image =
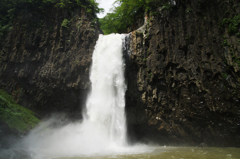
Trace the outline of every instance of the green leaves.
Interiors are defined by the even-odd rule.
[[[225,39],[222,44],[224,45],[222,46],[230,46],[230,44],[228,44],[227,39]]]
[[[166,9],[170,9],[173,5],[167,0],[117,0],[114,2],[120,4],[120,6],[112,8],[112,13],[108,13],[104,18],[100,19],[100,26],[104,33],[104,34],[117,33],[122,33],[126,31],[127,27],[128,27],[133,24],[134,20],[139,17],[139,18],[143,18],[145,12],[150,12],[155,15],[160,15],[157,13],[157,9],[159,6],[163,6],[162,10]]]
[[[39,119],[35,117],[33,112],[17,104],[16,103],[12,98],[12,96],[7,94],[6,92],[0,89],[0,120],[8,125],[10,129],[14,129],[18,131],[18,132],[22,132],[22,133],[34,127],[39,123]]]
[[[124,32],[125,29],[134,21],[134,17],[138,14],[143,5],[144,7],[145,1],[143,0],[118,0],[114,2],[120,4],[120,6],[113,8],[113,13],[108,13],[104,18],[100,19],[100,24],[102,31],[103,29],[104,34],[107,34],[120,32]],[[143,14],[143,12],[139,13],[142,14]]]
[[[167,3],[165,3],[162,8],[162,10],[168,10],[173,6],[171,4]]]
[[[224,18],[221,24],[221,25],[228,24],[229,28],[228,33],[231,34],[238,34],[239,31],[238,30],[240,23],[240,15],[237,15],[235,16],[231,19]]]
[[[61,25],[63,27],[68,28],[68,26],[70,22],[69,23],[68,19],[64,19]]]
[[[95,2],[95,0],[87,0],[87,2],[89,2],[92,9],[93,9],[94,13],[101,13],[105,11],[103,10],[105,9],[101,8],[98,7],[99,3]]]

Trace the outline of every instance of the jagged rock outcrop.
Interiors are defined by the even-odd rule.
[[[132,32],[131,55],[131,60],[127,75],[128,79],[128,89],[126,95],[126,108],[129,133],[133,139],[156,142],[162,145],[197,145],[201,143],[205,143],[209,146],[240,146],[240,106],[240,51],[239,36],[234,34],[230,34],[228,25],[221,24],[224,18],[231,18],[236,15],[240,15],[240,4],[238,0],[221,1],[217,0],[211,1],[203,1],[193,0],[184,2],[177,1],[178,4],[169,9],[159,9],[155,16],[149,16],[148,22],[145,31],[137,30]]]
[[[44,116],[54,112],[63,112],[71,115],[71,117],[81,118],[81,108],[85,103],[87,94],[90,87],[89,74],[93,50],[99,34],[101,31],[96,24],[96,18],[88,13],[84,7],[72,7],[72,9],[60,9],[53,6],[48,8],[42,16],[36,16],[27,9],[23,12],[13,21],[12,30],[8,34],[5,41],[0,47],[0,87],[12,94],[17,102],[25,107],[34,111],[40,116]]]

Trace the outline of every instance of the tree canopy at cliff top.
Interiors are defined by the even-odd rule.
[[[119,3],[120,5],[112,9],[113,13],[108,13],[104,18],[100,19],[100,22],[101,28],[105,34],[115,33],[119,33],[124,32],[129,25],[132,24],[136,17],[138,17],[143,18],[144,12],[147,11],[155,11],[157,7],[164,4],[168,4],[172,2],[172,0],[116,0],[115,3]]]

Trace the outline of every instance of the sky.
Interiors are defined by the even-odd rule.
[[[97,3],[99,3],[99,8],[104,8],[105,12],[102,14],[97,14],[98,18],[102,18],[109,12],[111,11],[109,11],[111,7],[112,9],[112,4],[117,0],[96,0]]]

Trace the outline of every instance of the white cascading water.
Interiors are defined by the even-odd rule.
[[[92,59],[92,65],[90,79],[92,83],[92,90],[88,98],[87,103],[87,117],[83,120],[86,120],[95,124],[96,131],[101,133],[108,144],[112,145],[120,145],[122,146],[126,144],[126,137],[125,104],[125,96],[126,86],[124,76],[124,71],[125,65],[122,52],[123,46],[122,46],[125,35],[115,34],[111,34],[106,36],[100,35],[95,48]]]
[[[92,65],[90,78],[92,85],[92,89],[87,100],[85,113],[83,114],[84,118],[82,122],[74,123],[70,123],[61,127],[52,127],[55,119],[47,120],[34,129],[17,147],[24,148],[39,155],[55,157],[63,157],[89,155],[99,155],[119,153],[129,151],[129,147],[127,146],[126,135],[125,103],[125,96],[126,86],[124,76],[125,63],[123,57],[123,49],[126,35],[114,34],[108,35],[100,35],[95,48],[92,59]]]

